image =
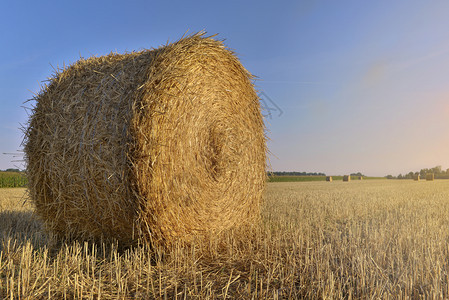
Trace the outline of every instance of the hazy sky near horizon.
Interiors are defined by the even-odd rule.
[[[225,40],[226,45],[236,51],[244,66],[259,79],[255,82],[262,95],[268,131],[271,166],[274,171],[294,171],[322,172],[331,175],[359,172],[374,176],[395,175],[439,165],[449,169],[449,17],[449,1],[277,1],[83,1],[45,1],[2,1],[0,8],[0,104],[0,170],[22,165],[10,154],[21,149],[22,133],[18,128],[27,122],[28,116],[23,106],[30,107],[34,102],[23,103],[40,90],[40,84],[54,72],[53,68],[75,62],[81,56],[85,57],[157,47],[180,38],[187,31],[193,33],[203,29]]]

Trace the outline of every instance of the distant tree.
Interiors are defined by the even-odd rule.
[[[350,176],[360,176],[365,177],[365,175],[364,175],[360,172],[356,173],[351,173]]]
[[[388,179],[393,179],[395,178],[391,175],[384,176]]]
[[[433,173],[436,175],[438,175],[442,173],[442,166],[437,166],[431,169],[432,174]]]
[[[397,177],[397,179],[403,179],[403,175],[401,174],[400,173]]]
[[[425,169],[421,169],[419,173],[421,177],[425,178],[425,177],[429,170],[426,168]]]
[[[4,171],[9,172],[20,172],[20,170],[18,169],[13,168],[9,168]]]

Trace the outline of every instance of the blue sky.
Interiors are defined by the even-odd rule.
[[[22,104],[40,90],[40,83],[53,73],[53,68],[75,62],[80,56],[103,55],[113,51],[122,52],[154,47],[179,39],[186,31],[193,33],[204,29],[210,34],[215,34],[237,53],[244,66],[260,79],[255,83],[274,103],[265,98],[268,110],[266,121],[269,132],[272,170],[320,171],[332,175],[359,172],[369,175],[395,175],[438,165],[449,168],[449,14],[449,1],[170,1],[131,1],[2,1],[0,12],[0,108],[0,170],[21,165],[13,156],[2,154],[20,151],[22,136],[19,127],[27,122],[28,116]]]

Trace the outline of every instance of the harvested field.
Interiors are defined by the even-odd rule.
[[[441,180],[418,182],[411,180],[369,180],[346,183],[336,180],[332,184],[321,182],[269,183],[262,208],[262,226],[247,234],[245,243],[231,237],[183,248],[176,245],[169,250],[148,249],[143,245],[119,251],[111,244],[90,244],[86,243],[52,244],[52,238],[47,236],[31,214],[31,206],[22,206],[23,189],[0,189],[0,297],[45,299],[50,298],[101,298],[112,299],[182,297],[206,299],[223,298],[263,298],[274,299],[297,298],[369,298],[380,299],[417,298],[448,298],[449,241],[449,181]]]

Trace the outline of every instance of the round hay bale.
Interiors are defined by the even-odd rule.
[[[242,66],[237,57],[220,42],[200,33],[156,49],[124,54],[116,54],[80,60],[56,74],[35,98],[37,103],[30,119],[24,142],[30,195],[37,213],[49,229],[59,236],[92,240],[115,239],[125,244],[133,244],[139,238],[158,244],[168,244],[176,240],[188,241],[194,235],[208,235],[256,222],[260,215],[260,204],[266,180],[266,146],[263,120],[259,100],[252,82],[252,75]]]
[[[352,181],[351,180],[351,179],[350,175],[344,175],[343,177],[343,181],[346,182]]]

